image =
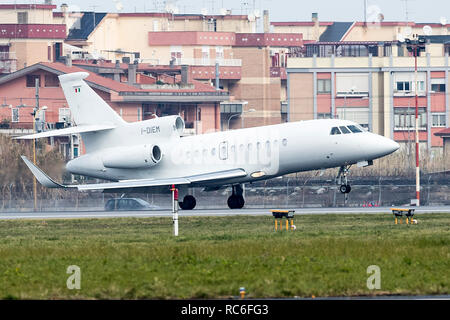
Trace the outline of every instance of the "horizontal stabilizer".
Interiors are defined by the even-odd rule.
[[[38,181],[44,186],[50,188],[65,188],[66,186],[60,184],[51,179],[51,178],[40,169],[31,162],[27,157],[23,156],[21,156],[21,157],[27,166],[31,171]]]
[[[16,137],[13,139],[35,139],[49,137],[73,134],[91,132],[108,130],[116,128],[114,125],[102,124],[97,125],[83,125],[70,127],[62,129],[48,131],[42,132],[35,134]]]

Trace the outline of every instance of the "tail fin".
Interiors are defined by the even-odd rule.
[[[68,74],[60,75],[59,78],[63,91],[70,108],[74,120],[77,125],[94,125],[105,124],[118,126],[125,124],[125,121],[83,80],[90,75],[86,72],[77,72]]]

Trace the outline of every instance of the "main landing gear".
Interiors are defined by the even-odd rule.
[[[195,208],[196,204],[196,200],[194,196],[190,195],[186,195],[183,199],[183,201],[178,203],[180,204],[179,205],[182,210],[191,210]]]
[[[233,185],[232,188],[232,195],[228,198],[227,203],[230,209],[240,209],[244,207],[245,201],[243,195],[243,189],[241,185]]]
[[[336,183],[340,185],[339,190],[341,193],[346,194],[350,193],[351,189],[351,187],[349,183],[348,182],[347,175],[351,166],[349,165],[345,165],[347,166],[341,166],[337,176],[336,179]]]

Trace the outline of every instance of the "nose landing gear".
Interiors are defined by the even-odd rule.
[[[232,188],[232,195],[228,198],[227,203],[230,209],[240,209],[244,207],[245,201],[243,195],[243,189],[241,185],[233,185]]]
[[[345,166],[341,166],[339,170],[338,174],[336,178],[336,182],[339,186],[340,184],[339,190],[341,193],[346,194],[350,193],[351,189],[351,187],[349,183],[348,182],[347,176],[351,165],[347,165]]]

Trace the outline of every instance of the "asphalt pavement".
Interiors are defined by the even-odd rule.
[[[144,218],[157,217],[172,217],[172,210],[153,210],[151,211],[53,211],[31,212],[0,212],[0,219],[68,219],[91,218],[108,218],[131,217],[140,217]],[[349,207],[345,208],[341,208],[288,208],[291,210],[295,210],[295,214],[363,214],[378,214],[382,213],[391,214],[391,207]],[[179,217],[188,216],[221,216],[244,215],[260,216],[263,215],[271,215],[270,209],[279,209],[275,207],[271,208],[227,209],[200,209],[187,211],[179,210]],[[416,214],[439,213],[450,213],[450,206],[422,206],[414,209]]]

